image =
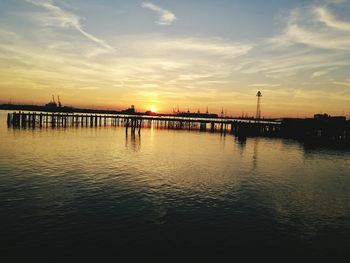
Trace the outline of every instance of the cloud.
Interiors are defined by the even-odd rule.
[[[80,87],[79,90],[87,90],[85,91],[90,90],[96,90],[100,88],[98,87]]]
[[[234,67],[236,71],[249,74],[263,73],[267,78],[284,79],[292,79],[298,77],[301,82],[301,75],[311,76],[311,79],[315,79],[328,73],[336,69],[341,71],[350,66],[350,23],[340,19],[339,10],[342,6],[343,1],[333,1],[327,4],[317,2],[312,4],[305,5],[301,5],[293,9],[286,15],[280,18],[279,24],[284,25],[280,33],[256,44],[259,49],[253,49],[254,57],[246,56]]]
[[[270,43],[282,46],[289,47],[296,44],[300,44],[314,48],[333,50],[343,50],[350,51],[350,22],[347,22],[340,20],[333,16],[329,6],[310,5],[302,8],[296,8],[290,12],[286,22],[287,26],[282,34],[279,35],[270,39]]]
[[[335,81],[337,82],[333,82],[333,84],[339,85],[346,86],[350,87],[350,82],[339,82]]]
[[[322,76],[327,74],[329,72],[326,70],[322,70],[324,71],[317,71],[313,73],[312,73],[311,77],[312,79],[315,78]]]
[[[327,8],[323,7],[316,7],[314,11],[318,17],[319,20],[324,23],[329,27],[341,30],[350,32],[350,22],[341,21],[336,19],[330,12]]]
[[[185,61],[185,57],[189,59],[195,57],[198,59],[212,57],[211,59],[219,60],[224,59],[231,60],[238,57],[246,55],[254,46],[254,44],[248,43],[243,43],[232,41],[228,39],[211,37],[174,37],[166,35],[159,35],[151,34],[153,35],[127,37],[117,39],[122,46],[127,45],[129,50],[130,54],[137,55],[147,56],[151,57],[155,54],[159,55],[161,54],[167,57],[182,57]],[[174,68],[180,67],[184,64],[173,61],[171,64],[166,63],[165,67]]]
[[[295,24],[288,27],[285,38],[291,42],[298,43],[318,48],[334,50],[334,49],[343,50],[350,50],[349,43],[350,39],[350,35],[348,34],[343,35],[328,29],[315,31],[314,29],[310,28],[306,28],[296,24]]]
[[[314,79],[312,78],[317,78],[325,75],[331,71],[338,69],[337,67],[332,67],[334,68],[330,68],[318,71],[312,73],[311,78]]]
[[[221,39],[215,38],[176,38],[178,39],[162,40],[155,45],[160,47],[160,48],[172,50],[185,51],[196,52],[209,55],[222,56],[230,58],[238,57],[247,53],[251,50],[253,46],[249,44],[235,43],[236,42],[225,41]]]
[[[252,87],[277,87],[281,86],[281,84],[277,84],[265,83],[258,83],[256,84],[251,84],[247,86]]]
[[[20,36],[14,32],[4,29],[0,27],[0,40],[3,41],[14,41],[20,39]]]
[[[80,32],[83,36],[97,44],[102,47],[107,51],[112,52],[116,50],[104,41],[91,34],[86,31],[81,23],[81,18],[75,14],[68,11],[62,9],[58,6],[54,4],[53,0],[25,0],[34,5],[44,9],[50,13],[37,18],[42,21],[44,26],[53,26],[65,28],[72,28]]]
[[[142,88],[149,89],[158,88],[159,86],[158,84],[152,83],[143,83],[145,84],[140,84],[139,87]]]
[[[293,51],[293,49],[279,49],[275,47],[272,53],[262,53],[259,58],[255,57],[254,59],[248,58],[242,60],[240,66],[236,67],[238,72],[250,74],[262,73],[270,77],[283,79],[287,77],[295,76],[297,74],[308,70],[321,71],[317,69],[327,70],[326,69],[330,70],[336,67],[350,66],[350,62],[348,58],[342,54],[334,53],[323,53],[315,52],[309,48],[303,48],[297,51]]]
[[[155,12],[159,15],[159,19],[157,22],[158,24],[163,25],[170,25],[177,19],[176,17],[171,11],[167,10],[164,9],[152,3],[148,2],[143,2],[142,5],[142,7],[150,10]]]

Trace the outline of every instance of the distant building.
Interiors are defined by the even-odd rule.
[[[127,109],[121,111],[121,113],[132,114],[136,113],[135,112],[135,106],[133,105],[131,105],[131,107]]]
[[[322,121],[346,121],[346,117],[344,116],[332,116],[325,113],[323,114],[316,114],[314,115],[314,119]]]
[[[318,120],[326,119],[330,117],[328,114],[324,113],[325,114],[314,114],[314,119],[320,119]]]

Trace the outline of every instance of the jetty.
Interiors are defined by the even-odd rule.
[[[193,130],[213,132],[219,132],[223,134],[235,134],[238,136],[264,136],[273,137],[280,133],[281,121],[275,121],[256,120],[246,119],[214,118],[181,117],[179,116],[155,116],[141,115],[119,114],[99,114],[71,113],[49,112],[24,112],[20,111],[7,114],[7,123],[9,127],[20,128],[33,128],[37,127],[42,128],[53,127],[89,127],[112,126],[121,126],[125,127],[125,132],[140,133],[142,128],[151,127],[159,129]]]
[[[312,118],[299,119],[295,118],[288,118],[273,120],[256,119],[246,118],[226,118],[222,117],[212,118],[188,117],[170,115],[154,116],[134,114],[103,114],[48,112],[33,112],[19,111],[7,114],[7,123],[8,127],[20,129],[33,128],[50,128],[85,127],[94,128],[104,126],[110,126],[114,127],[119,126],[125,127],[126,134],[130,132],[131,134],[140,133],[143,128],[167,129],[219,133],[225,136],[230,134],[243,139],[249,137],[260,136],[264,137],[289,138],[299,140],[307,143],[326,144],[332,144],[350,146],[350,122],[345,117],[339,116],[333,117],[326,115],[317,114]]]

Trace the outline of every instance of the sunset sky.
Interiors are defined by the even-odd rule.
[[[222,106],[229,115],[256,114],[256,91],[262,90],[262,115],[266,117],[298,116],[302,117],[324,112],[334,115],[350,115],[350,1],[332,0],[317,1],[205,0],[166,0],[162,1],[114,0],[0,0],[0,102],[43,104],[50,100],[52,94],[60,95],[63,104],[79,107],[122,109],[134,104],[137,110],[144,111],[153,107],[159,112],[172,112],[173,108],[195,111],[199,110],[220,113]]]

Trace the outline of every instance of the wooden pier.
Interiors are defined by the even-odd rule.
[[[43,128],[89,127],[112,126],[124,126],[126,133],[141,133],[141,128],[173,129],[180,130],[195,130],[203,132],[218,132],[224,135],[229,134],[233,134],[239,137],[254,136],[261,136],[276,137],[280,132],[280,122],[274,121],[260,121],[240,119],[216,118],[198,118],[190,117],[166,116],[133,115],[115,114],[90,114],[68,113],[42,112],[19,112],[7,113],[7,123],[9,127],[20,128]]]
[[[209,118],[181,117],[172,115],[166,116],[133,115],[123,114],[107,114],[73,113],[47,112],[20,112],[7,113],[7,123],[9,127],[18,128],[43,128],[92,127],[110,126],[114,127],[119,126],[125,127],[126,134],[130,134],[141,133],[142,128],[168,129],[207,132],[217,132],[223,135],[231,134],[237,137],[242,138],[258,136],[288,138],[299,140],[308,143],[350,146],[350,121],[345,119],[345,117],[331,117],[324,119],[316,119],[312,118],[304,119],[284,119],[273,121],[245,119],[221,118]]]

